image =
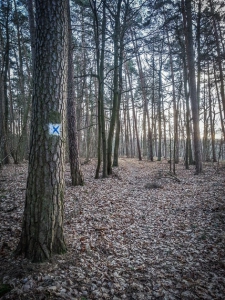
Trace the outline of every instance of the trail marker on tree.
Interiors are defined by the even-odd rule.
[[[51,124],[50,122],[49,127],[49,134],[51,135],[55,135],[60,136],[61,128],[61,124]]]

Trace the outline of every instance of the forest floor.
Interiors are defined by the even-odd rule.
[[[165,162],[150,162],[133,159],[120,159],[120,166],[114,169],[113,175],[106,179],[94,179],[96,161],[82,166],[86,185],[77,187],[71,186],[68,164],[66,170],[65,223],[64,227],[68,250],[65,255],[54,256],[50,262],[34,264],[21,257],[15,258],[11,257],[20,236],[25,193],[27,170],[27,164],[4,166],[0,174],[0,299],[77,299],[81,300],[98,299],[110,299],[114,300],[127,299],[141,300],[156,299],[225,299],[225,166],[209,164],[204,164],[204,174],[198,176],[194,175],[194,165],[187,171],[182,163],[177,165],[176,178],[169,175],[169,164]]]

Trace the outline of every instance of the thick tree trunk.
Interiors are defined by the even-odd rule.
[[[67,0],[49,1],[36,0],[36,16],[37,28],[35,60],[33,98],[29,163],[25,207],[23,220],[21,237],[16,252],[18,254],[24,254],[26,258],[30,259],[35,262],[40,262],[50,258],[55,253],[59,254],[66,251],[66,247],[63,232],[64,188],[64,160],[65,138],[65,107],[67,94],[68,56],[68,17]]]

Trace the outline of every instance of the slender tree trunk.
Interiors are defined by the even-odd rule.
[[[99,178],[99,174],[101,162],[101,158],[103,155],[103,173],[101,177],[106,178],[108,174],[107,171],[107,147],[106,136],[105,121],[104,98],[104,69],[105,49],[105,45],[106,23],[106,10],[105,1],[102,2],[103,4],[102,32],[102,36],[101,39],[102,41],[100,50],[100,41],[99,22],[98,18],[97,5],[96,1],[91,1],[92,10],[94,14],[95,26],[95,35],[96,51],[97,63],[98,85],[98,142],[98,161],[95,174],[95,178],[97,179]],[[102,148],[102,154],[101,151],[101,146]]]
[[[150,124],[150,120],[149,111],[147,107],[147,115],[148,131],[148,159],[151,161],[153,161],[153,143],[152,132]]]
[[[172,82],[172,94],[173,110],[173,114],[174,132],[174,174],[175,172],[175,164],[179,163],[179,151],[178,132],[178,111],[176,102],[175,85],[174,71],[172,55],[169,37],[168,30],[167,31],[167,37],[169,50],[170,62],[170,66]]]
[[[216,69],[215,62],[213,63],[214,77],[216,89],[217,98],[218,102],[219,108],[220,117],[221,129],[223,136],[224,142],[225,140],[225,128],[223,118],[222,108],[221,105],[221,101],[219,93],[218,82],[217,84]]]
[[[120,119],[120,109],[122,94],[122,90],[123,76],[122,72],[123,68],[123,53],[124,49],[123,40],[123,35],[121,35],[120,42],[119,64],[119,76],[118,78],[119,82],[118,101],[117,112],[116,131],[115,141],[114,152],[113,166],[117,166],[119,165],[118,163],[119,153],[118,155],[119,146],[120,128],[121,124]]]
[[[0,134],[1,138],[1,144],[0,144],[2,155],[1,164],[8,164],[13,162],[12,159],[10,148],[9,139],[9,130],[8,126],[9,116],[9,107],[8,90],[8,86],[7,82],[8,82],[9,60],[10,43],[9,28],[10,1],[8,0],[7,1],[6,13],[5,26],[5,38],[6,36],[5,46],[3,50],[4,54],[2,58],[3,62],[3,68],[1,76],[2,91],[0,105],[1,105],[0,110],[2,110],[1,114],[2,118],[0,122],[2,122],[1,126],[1,130]]]
[[[162,68],[162,64],[161,64],[159,72],[159,83],[158,104],[157,108],[158,126],[158,156],[157,160],[160,161],[161,161],[162,153],[162,128],[161,111],[161,107],[162,89],[162,80],[161,76]]]
[[[188,84],[188,77],[187,66],[186,62],[185,55],[183,55],[183,69],[184,85],[184,89],[186,108],[186,136],[187,134],[186,141],[186,146],[185,163],[186,169],[189,169],[189,164],[191,165],[193,164],[193,160],[191,142],[191,134],[190,125],[191,127],[190,120],[190,114],[189,97],[188,88],[187,90]]]
[[[125,140],[126,157],[129,158],[130,156],[129,139],[129,132],[128,128],[129,130],[128,123],[127,112],[129,109],[129,107],[127,105],[128,100],[128,96],[126,95],[123,101],[123,108],[124,124]],[[128,86],[127,81],[127,76],[125,76],[125,80],[126,90]]]
[[[137,141],[137,145],[138,155],[140,161],[142,160],[141,151],[139,136],[137,124],[137,120],[135,111],[134,100],[132,89],[132,85],[130,76],[129,71],[127,67],[127,66],[126,64],[126,69],[129,85],[131,92],[131,98],[132,104],[133,116],[135,132]]]
[[[119,163],[118,165],[119,154],[118,152],[119,150],[119,146],[120,140],[119,140],[121,127],[120,118],[118,118],[117,123],[116,130],[115,139],[114,154],[113,165],[114,167],[118,167]]]
[[[200,104],[200,82],[201,64],[201,47],[200,43],[201,33],[201,12],[202,0],[199,0],[198,5],[198,9],[197,26],[196,34],[197,46],[197,97],[198,107]]]
[[[118,111],[119,91],[119,87],[118,82],[119,74],[118,70],[119,70],[118,66],[119,60],[119,48],[120,26],[120,16],[122,0],[118,0],[117,3],[117,9],[115,17],[115,21],[114,40],[113,39],[114,47],[114,66],[113,87],[113,103],[112,112],[109,131],[108,135],[107,156],[107,169],[108,175],[112,174],[112,148],[114,133],[115,126],[117,118]]]
[[[16,1],[14,0],[15,13],[16,23],[17,34],[18,52],[18,69],[19,87],[21,98],[23,110],[23,112],[21,120],[21,128],[22,128],[16,148],[14,154],[14,159],[15,163],[19,163],[25,157],[26,147],[29,141],[28,138],[27,134],[27,130],[31,105],[31,98],[30,94],[27,98],[25,91],[25,80],[23,68],[22,46],[21,44],[24,43],[20,40],[22,39],[21,30],[19,24],[19,18],[18,14]],[[30,32],[31,36],[32,32]],[[31,39],[32,41],[32,36]],[[33,55],[32,58],[33,60]]]
[[[129,104],[129,96],[127,99],[127,112],[128,128],[128,136],[130,136],[130,149],[131,157],[133,158],[135,155],[135,150],[134,139],[134,135],[132,134],[131,125],[130,113]],[[126,72],[125,74],[126,78],[127,78]]]
[[[68,87],[67,110],[68,134],[69,150],[70,172],[73,186],[82,185],[84,184],[84,180],[83,175],[81,169],[79,156],[78,137],[77,129],[76,112],[75,94],[74,77],[74,67],[73,56],[72,33],[72,29],[71,24],[70,11],[69,0],[68,0],[68,27],[69,25],[68,32]]]
[[[32,64],[33,68],[31,69],[34,69],[35,49],[35,32],[36,32],[34,16],[33,1],[34,0],[27,0],[28,13],[29,17],[29,28],[30,32],[31,46],[32,60]]]
[[[201,145],[200,140],[199,117],[199,109],[198,105],[197,96],[195,76],[194,53],[193,46],[192,21],[192,15],[191,6],[192,0],[185,0],[186,10],[186,16],[184,12],[183,14],[184,18],[184,24],[187,24],[185,32],[186,45],[187,57],[189,71],[190,93],[192,112],[193,123],[194,137],[195,160],[196,166],[196,174],[200,174],[202,172],[202,168]],[[186,23],[185,21],[186,18]]]
[[[216,157],[215,144],[215,132],[213,119],[212,112],[212,100],[211,91],[210,76],[209,61],[207,62],[208,70],[208,90],[209,108],[209,114],[210,124],[211,136],[212,154],[212,158],[213,162],[215,162],[217,161]]]
[[[204,83],[203,100],[203,105],[204,109],[203,116],[204,127],[203,136],[203,149],[204,161],[210,161],[209,150],[208,132],[209,130],[208,131],[209,124],[208,119],[208,102],[206,98],[206,75],[204,72]]]
[[[220,89],[222,102],[224,114],[224,119],[225,117],[225,96],[224,81],[223,70],[223,66],[221,56],[222,56],[221,53],[220,47],[221,48],[219,40],[219,37],[217,29],[216,22],[214,14],[215,14],[214,8],[212,0],[209,0],[212,16],[213,21],[214,33],[216,41],[216,46],[218,57],[217,57],[219,69],[220,79]]]

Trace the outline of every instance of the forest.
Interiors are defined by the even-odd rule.
[[[225,299],[225,294],[225,90],[224,86],[225,54],[225,2],[218,0],[1,0],[0,5],[0,262],[0,299],[141,299]]]

